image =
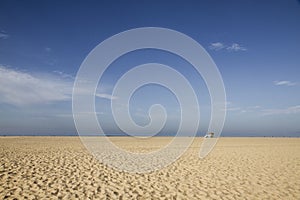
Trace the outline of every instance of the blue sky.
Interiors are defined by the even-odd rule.
[[[163,27],[179,31],[193,38],[203,46],[213,59],[221,72],[226,89],[228,110],[223,135],[300,136],[300,22],[300,1],[285,0],[279,1],[214,1],[74,1],[1,1],[0,6],[0,135],[21,134],[72,134],[76,133],[72,116],[72,89],[75,76],[83,60],[94,47],[110,36],[129,29],[141,27]],[[196,74],[192,67],[177,56],[156,50],[145,50],[130,53],[117,59],[107,71],[98,89],[96,105],[100,121],[106,132],[115,133],[119,131],[111,115],[110,105],[112,88],[120,76],[135,65],[151,62],[163,63],[173,67],[185,75],[195,89],[200,103],[201,117],[199,132],[205,134],[210,116],[210,104],[209,95],[201,76]],[[134,94],[130,106],[131,113],[137,124],[146,125],[149,121],[147,114],[149,107],[155,103],[162,103],[167,110],[169,118],[163,131],[172,133],[178,126],[178,112],[179,106],[174,96],[164,88],[157,86],[145,86]]]

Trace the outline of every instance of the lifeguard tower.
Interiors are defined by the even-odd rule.
[[[213,138],[214,137],[214,133],[212,132],[208,133],[205,135],[205,138]]]

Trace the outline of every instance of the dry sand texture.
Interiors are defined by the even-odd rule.
[[[85,150],[78,137],[0,137],[0,199],[300,199],[300,138],[221,138],[212,152],[204,159],[198,159],[199,148],[202,139],[196,139],[190,149],[176,162],[161,170],[146,174],[133,174],[117,171],[99,163]],[[169,138],[154,138],[149,141],[143,140],[134,140],[127,138],[113,137],[113,141],[124,148],[137,152],[147,152],[158,148],[168,142]]]

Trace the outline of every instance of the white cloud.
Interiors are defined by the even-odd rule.
[[[5,33],[1,32],[0,33],[0,39],[8,39],[9,37],[9,35]]]
[[[228,112],[241,113],[254,113],[259,114],[264,116],[269,115],[274,115],[291,114],[295,114],[300,113],[300,105],[292,106],[286,108],[278,109],[265,109],[260,106],[256,105],[257,106],[239,107],[234,106],[230,106],[226,109]]]
[[[262,107],[258,105],[255,106],[250,106],[249,109],[260,109]]]
[[[211,50],[218,51],[222,50],[233,51],[246,51],[247,49],[239,44],[237,43],[233,43],[230,45],[225,45],[224,43],[220,42],[214,42],[216,43],[211,43],[209,47]]]
[[[45,103],[56,101],[63,101],[71,99],[71,94],[72,90],[73,82],[67,81],[59,77],[56,77],[44,75],[33,75],[29,73],[11,69],[0,65],[0,103],[5,103],[19,106],[40,103],[40,104]]]
[[[225,102],[226,106],[228,106],[232,105],[232,102],[228,101]]]
[[[246,51],[247,49],[246,48],[241,46],[240,44],[234,43],[232,44],[226,48],[227,50],[232,51]]]
[[[53,74],[44,74],[34,75],[30,73],[16,70],[2,66],[0,64],[0,103],[4,103],[18,106],[34,104],[40,104],[52,102],[57,101],[62,101],[71,100],[73,85],[74,78],[73,76],[60,71],[54,71]],[[103,93],[95,93],[97,97],[112,100],[114,100],[118,98],[109,94]]]
[[[294,82],[283,80],[285,81],[276,81],[272,82],[275,84],[273,85],[280,86],[293,86],[297,84]]]
[[[263,115],[273,115],[288,114],[293,114],[300,113],[300,105],[295,105],[297,106],[292,106],[287,108],[279,109],[265,109],[261,111],[263,111]]]
[[[243,111],[241,107],[239,107],[235,106],[232,102],[228,101],[226,101],[226,107],[225,111],[228,112],[239,112],[239,113]]]
[[[239,107],[229,107],[231,108],[226,108],[226,111],[240,111],[242,109]]]
[[[96,96],[100,98],[108,99],[109,100],[114,100],[118,98],[115,96],[113,96],[109,94],[102,93],[98,93],[94,96]]]
[[[220,50],[226,47],[225,46],[223,43],[219,42],[214,42],[216,43],[211,43],[209,47],[211,50],[219,51]]]
[[[230,112],[231,111],[237,113],[251,113],[261,111],[261,106],[257,105],[253,106],[237,106],[233,103],[228,101],[226,103],[226,111]]]
[[[53,73],[57,74],[61,77],[64,78],[75,79],[75,77],[71,75],[61,71],[55,70],[54,69]]]

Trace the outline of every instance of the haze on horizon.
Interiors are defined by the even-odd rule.
[[[227,98],[227,116],[222,136],[300,136],[300,19],[300,2],[295,0],[263,1],[154,1],[91,1],[87,2],[81,1],[72,2],[68,1],[6,1],[0,3],[0,135],[72,135],[76,134],[72,113],[72,90],[77,71],[85,58],[94,47],[109,37],[132,28],[147,27],[163,27],[179,31],[191,37],[203,46],[218,66],[224,82]],[[147,49],[129,53],[116,60],[105,73],[96,92],[96,106],[98,118],[107,133],[119,135],[120,131],[115,123],[110,110],[110,102],[119,98],[111,95],[114,85],[121,76],[132,67],[145,63],[162,63],[170,66],[182,73],[190,82],[194,89],[198,98],[201,113],[199,135],[205,135],[210,117],[210,100],[208,91],[202,78],[185,60],[173,54],[157,50]],[[148,109],[154,104],[159,103],[165,106],[168,116],[167,124],[162,131],[162,135],[170,135],[177,130],[180,119],[179,105],[174,95],[165,88],[155,85],[146,85],[135,92],[130,103],[130,112],[136,123],[143,126],[149,123]]]

